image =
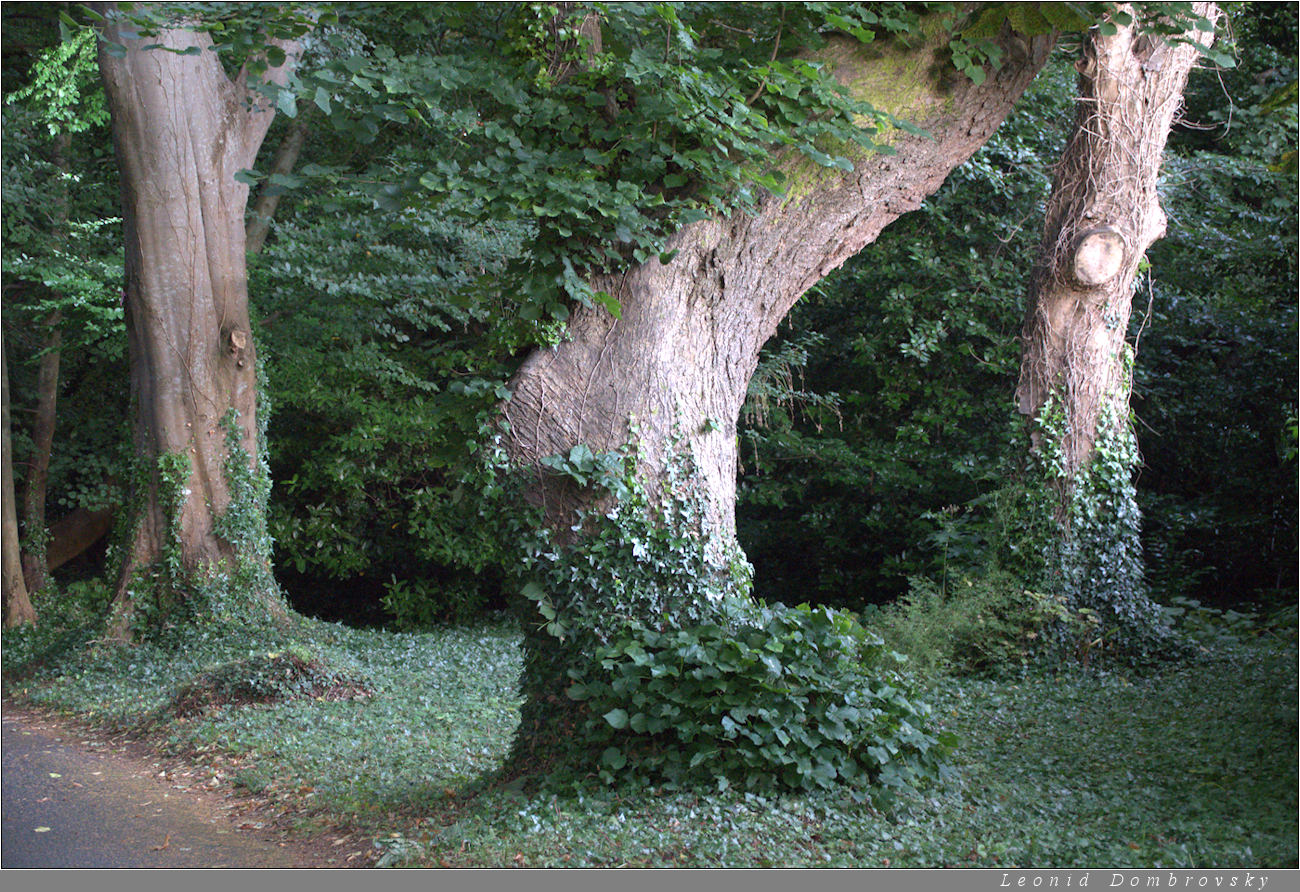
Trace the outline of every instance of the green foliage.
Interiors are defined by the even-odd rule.
[[[941,575],[943,548],[933,540],[934,518],[950,506],[965,506],[961,521],[973,549],[1006,541],[999,559],[1008,570],[1033,569],[1035,550],[992,529],[974,529],[970,523],[1005,526],[1012,496],[1008,486],[1023,478],[1025,462],[1021,423],[1010,399],[1019,369],[1018,334],[1026,257],[1033,256],[1040,235],[1032,222],[1051,186],[1051,168],[1067,136],[1059,122],[1069,119],[1075,73],[1062,56],[1032,84],[1023,101],[988,143],[927,200],[922,211],[896,220],[870,247],[805,295],[762,360],[755,382],[789,382],[790,399],[775,399],[753,386],[742,419],[737,525],[741,542],[755,566],[759,593],[768,600],[812,600],[856,610],[903,596],[912,577]],[[984,565],[983,555],[969,561],[971,574]]]
[[[4,336],[10,366],[15,472],[17,491],[22,494],[32,447],[28,422],[38,400],[37,369],[51,349],[59,359],[58,426],[48,471],[46,525],[75,508],[102,509],[120,497],[112,478],[126,478],[122,415],[103,408],[126,402],[125,343],[121,301],[122,265],[116,186],[92,34],[60,44],[51,19],[34,15],[22,23],[6,20],[4,114],[0,118],[5,150],[0,163],[0,238],[3,250]],[[23,530],[24,550],[44,550],[49,528]]]
[[[482,618],[487,604],[496,600],[479,579],[473,576],[458,575],[436,580],[414,579],[398,579],[394,576],[384,584],[384,593],[381,602],[386,613],[391,619],[393,628],[404,631],[417,631],[448,623],[457,624],[472,624]]]
[[[226,454],[222,468],[229,494],[229,502],[214,524],[214,532],[233,546],[236,556],[231,585],[257,593],[269,593],[277,590],[270,566],[272,541],[267,528],[267,505],[271,489],[265,433],[269,421],[270,407],[263,398],[259,403],[256,457],[250,456],[244,446],[238,411],[231,407],[219,422],[226,434],[225,440]],[[266,386],[263,376],[259,374],[259,392]]]
[[[865,613],[866,621],[879,631],[890,649],[906,657],[900,668],[927,678],[948,674],[963,676],[1001,672],[1026,666],[1042,655],[1045,631],[1072,618],[1062,595],[1050,595],[1025,588],[1020,579],[1009,573],[994,570],[977,575],[957,574],[948,585],[938,585],[926,578],[914,577],[908,593],[885,608],[870,607]]]
[[[728,596],[746,597],[750,583],[750,569],[737,552],[722,556],[710,554],[712,532],[707,528],[706,509],[690,458],[679,455],[669,462],[653,498],[638,470],[639,454],[634,446],[598,455],[581,444],[565,455],[551,457],[548,466],[555,472],[607,496],[605,507],[577,513],[572,531],[582,535],[560,543],[537,517],[516,510],[514,539],[521,554],[517,564],[523,596],[536,605],[548,634],[564,642],[579,663],[590,662],[593,648],[606,645],[622,633],[639,625],[688,625],[709,620]],[[557,665],[538,679],[556,678],[564,686],[565,667]],[[520,488],[525,480],[509,484]]]
[[[915,701],[899,677],[884,668],[882,639],[862,628],[850,615],[823,607],[758,607],[747,599],[729,598],[720,605],[718,621],[654,629],[638,624],[594,653],[592,671],[570,670],[569,698],[581,701],[591,715],[585,731],[592,740],[609,742],[601,757],[602,776],[610,780],[625,768],[639,773],[713,777],[721,789],[734,783],[747,789],[852,787],[872,791],[879,805],[939,778],[945,753],[956,739],[928,732],[929,708]]]
[[[1063,55],[1042,74],[994,137],[916,213],[901,219],[802,300],[765,356],[755,380],[781,368],[778,358],[790,344],[807,344],[787,391],[825,396],[826,405],[799,397],[769,412],[753,397],[743,415],[737,527],[763,596],[772,600],[812,599],[857,610],[906,595],[913,577],[942,582],[945,565],[977,581],[992,563],[1019,576],[1023,588],[1046,592],[1045,573],[1043,493],[1026,464],[1023,430],[1009,398],[1016,384],[1023,283],[1040,234],[1036,225],[1071,113],[1074,74]],[[1266,168],[1295,141],[1295,129],[1284,113],[1252,117],[1259,128],[1239,127],[1248,109],[1284,87],[1294,75],[1294,22],[1266,7],[1248,9],[1235,23],[1243,67],[1232,71],[1195,70],[1189,92],[1189,121],[1232,120],[1232,127],[1209,131],[1175,128],[1161,196],[1171,218],[1169,233],[1150,250],[1151,274],[1136,294],[1130,340],[1137,345],[1133,405],[1143,461],[1134,484],[1143,522],[1139,532],[1155,597],[1191,596],[1222,606],[1294,587],[1296,478],[1287,462],[1285,425],[1295,398],[1295,178]],[[955,505],[953,543],[935,539],[936,518]],[[1029,524],[1024,535],[1007,535],[1018,524]],[[1226,84],[1235,108],[1223,109]]]
[[[366,212],[368,203],[355,193],[339,191],[305,203],[276,226],[263,251],[252,263],[252,299],[262,317],[258,335],[269,367],[268,393],[277,410],[268,458],[277,484],[270,501],[270,526],[277,564],[325,579],[396,577],[405,586],[389,600],[404,622],[469,615],[496,598],[491,577],[501,546],[464,517],[477,505],[477,490],[464,482],[505,391],[512,354],[530,344],[531,328],[518,325],[519,305],[487,279],[520,250],[526,231],[510,226],[476,227],[449,206],[428,204],[385,216]]]
[[[108,124],[109,116],[96,61],[96,38],[93,31],[79,30],[42,53],[30,70],[30,81],[5,97],[6,104],[19,104],[35,110],[51,137],[62,133],[77,133]]]
[[[1069,476],[1064,469],[1063,446],[1071,421],[1062,400],[1053,396],[1044,406],[1036,422],[1042,437],[1034,457],[1044,488],[1057,494],[1057,500],[1046,500],[1060,528],[1043,543],[1048,557],[1043,585],[1063,597],[1066,606],[1088,618],[1090,622],[1072,627],[1061,625],[1054,630],[1058,645],[1087,662],[1096,654],[1127,659],[1144,659],[1162,655],[1171,645],[1169,624],[1156,603],[1151,600],[1145,578],[1140,539],[1141,516],[1136,501],[1135,473],[1138,461],[1136,438],[1130,420],[1118,418],[1114,404],[1104,406],[1098,418],[1093,452],[1086,467]]]
[[[1283,867],[1296,861],[1296,681],[1293,643],[1266,635],[1212,645],[1198,660],[1158,666],[1142,673],[1070,672],[939,680],[926,694],[944,728],[962,737],[950,782],[919,796],[903,796],[888,815],[835,789],[766,794],[735,787],[673,789],[625,777],[611,786],[591,778],[530,790],[497,769],[508,765],[510,737],[520,715],[514,688],[520,666],[520,631],[513,622],[411,635],[310,624],[294,633],[300,648],[364,678],[374,696],[335,701],[306,698],[217,706],[184,719],[163,717],[148,738],[194,767],[195,783],[258,790],[307,832],[328,828],[332,838],[350,838],[337,857],[376,848],[385,866],[524,867],[960,867],[996,868],[1087,867],[1190,869]],[[78,654],[18,678],[6,673],[6,694],[28,704],[77,714],[99,725],[129,730],[157,717],[179,687],[206,670],[289,650],[290,641],[250,630],[242,636],[198,637],[187,650],[169,651],[150,646]],[[39,630],[5,630],[3,654],[8,661],[12,643]]]
[[[508,221],[536,228],[529,252],[513,260],[505,274],[505,290],[524,299],[523,321],[563,323],[573,302],[598,303],[617,314],[617,300],[589,285],[592,276],[670,257],[663,253],[664,239],[684,223],[752,207],[761,195],[783,188],[776,167],[790,153],[802,154],[816,168],[852,170],[854,158],[878,148],[872,139],[882,125],[911,127],[849,97],[826,68],[799,56],[840,32],[865,40],[915,36],[923,29],[920,14],[905,3],[861,9],[831,4],[787,5],[775,17],[755,6],[731,6],[724,15],[708,5],[616,5],[576,3],[560,7],[524,3],[509,8],[437,6],[404,9],[405,34],[394,35],[385,14],[364,7],[341,12],[340,28],[325,37],[342,51],[347,27],[370,32],[379,43],[369,55],[340,55],[299,70],[294,94],[326,114],[334,131],[361,144],[396,137],[419,147],[398,169],[376,167],[355,181],[382,207],[394,208],[425,193],[474,211],[475,223]],[[581,34],[589,15],[600,19],[600,47]],[[333,176],[324,165],[302,176]]]
[[[39,624],[25,624],[17,629],[5,631],[0,658],[5,679],[27,677],[37,672],[61,666],[69,659],[74,659],[88,647],[101,630],[113,593],[107,584],[98,580],[68,582],[64,585],[48,584],[32,595],[33,605],[39,614]]]

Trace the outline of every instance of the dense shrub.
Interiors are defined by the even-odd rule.
[[[621,770],[631,760],[639,770],[679,774],[702,774],[750,788],[787,787],[875,786],[878,799],[938,778],[942,756],[955,740],[926,730],[930,709],[916,701],[899,676],[885,667],[883,640],[844,612],[822,607],[760,607],[748,599],[730,598],[721,604],[716,621],[682,627],[650,628],[638,623],[613,642],[596,649],[589,671],[574,670],[567,696],[585,703],[591,713],[586,730],[594,739],[611,741],[601,756],[605,773]]]

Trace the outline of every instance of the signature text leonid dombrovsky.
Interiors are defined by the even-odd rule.
[[[1002,872],[999,887],[1034,889],[1057,888],[1161,889],[1237,889],[1264,890],[1270,880],[1269,876],[1249,871],[1207,872],[1175,871],[1096,871],[1071,871],[1058,873],[1048,872]],[[1093,882],[1093,873],[1098,873],[1097,882]]]

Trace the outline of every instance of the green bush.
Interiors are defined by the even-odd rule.
[[[734,783],[757,790],[775,785],[805,790],[843,783],[862,788],[871,785],[877,801],[940,777],[943,756],[956,741],[948,735],[933,735],[924,728],[930,709],[914,701],[898,675],[884,667],[884,641],[844,612],[822,607],[762,607],[738,596],[723,603],[718,621],[656,630],[639,624],[597,652],[590,672],[570,671],[576,682],[566,692],[591,710],[586,730],[593,738],[611,741],[602,756],[604,773],[620,770],[632,759],[642,768],[671,775],[708,772],[724,788]]]
[[[761,605],[751,595],[751,570],[737,550],[713,545],[692,462],[686,454],[670,459],[661,489],[652,500],[638,475],[636,449],[598,454],[579,446],[542,464],[578,485],[601,487],[614,501],[602,512],[583,513],[575,527],[585,534],[578,544],[558,548],[544,535],[521,561],[531,578],[521,591],[533,604],[525,617],[524,707],[520,726],[525,750],[532,730],[550,725],[552,738],[562,740],[567,753],[612,783],[616,772],[695,785],[700,781],[750,790],[846,787],[882,803],[939,777],[952,739],[928,730],[929,709],[915,700],[897,672],[887,666],[884,642],[848,613],[826,607]]]
[[[1070,617],[1061,599],[1026,589],[1014,575],[997,570],[980,574],[959,576],[947,587],[926,578],[911,577],[909,592],[889,607],[868,611],[890,648],[907,656],[907,667],[920,676],[930,677],[943,673],[963,675],[985,673],[1025,665],[1040,648],[1047,625]],[[1088,623],[1083,617],[1073,616],[1074,623]]]

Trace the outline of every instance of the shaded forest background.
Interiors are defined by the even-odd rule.
[[[823,603],[863,611],[926,591],[1013,580],[1033,557],[1009,538],[1026,453],[1023,424],[1013,406],[1025,282],[1037,245],[1052,169],[1067,134],[1075,78],[1069,41],[993,139],[933,196],[802,300],[766,352],[743,415],[738,536],[755,568],[756,595],[775,601]],[[304,109],[296,119],[278,118],[257,167],[265,173],[296,137],[302,144],[294,167],[263,182],[261,197],[280,197],[269,236],[249,262],[255,325],[270,407],[271,521],[277,576],[296,609],[326,618],[413,628],[470,618],[503,606],[500,545],[476,529],[458,470],[471,461],[502,388],[530,343],[510,298],[493,288],[493,272],[529,246],[526,226],[468,227],[444,206],[410,204],[378,214],[386,195],[364,184],[399,180],[411,148],[401,127],[382,128],[365,139]],[[1296,15],[1284,4],[1246,4],[1231,16],[1238,67],[1194,71],[1165,162],[1164,203],[1171,222],[1139,286],[1130,339],[1138,344],[1133,404],[1143,462],[1137,483],[1149,580],[1157,600],[1246,610],[1294,602],[1297,579],[1297,364]],[[20,505],[36,450],[32,435],[42,358],[59,351],[57,425],[50,460],[46,525],[54,532],[95,514],[98,543],[55,571],[60,582],[101,574],[127,469],[129,417],[115,167],[91,51],[67,44],[61,69],[42,69],[37,59],[59,39],[51,17],[25,5],[4,11],[4,339],[12,399],[15,469]],[[29,547],[47,538],[43,529],[23,530]]]

